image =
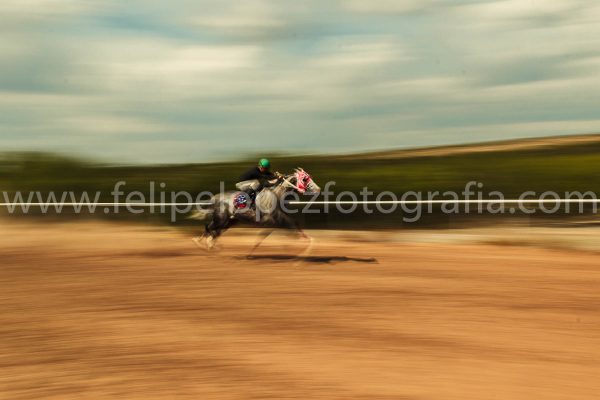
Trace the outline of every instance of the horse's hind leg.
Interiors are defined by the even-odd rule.
[[[237,219],[231,217],[230,213],[224,213],[214,218],[209,227],[209,235],[207,238],[207,243],[212,249],[216,244],[217,239],[227,230],[231,227],[239,222]]]
[[[205,225],[205,230],[204,234],[200,237],[195,237],[193,240],[198,247],[203,248],[210,251],[215,247],[216,241],[218,237],[222,234],[223,230],[227,229],[228,225],[230,225],[228,218],[223,218],[215,215],[211,221],[211,222]]]
[[[205,229],[204,233],[200,236],[195,237],[191,240],[196,244],[196,246],[204,250],[209,250],[213,247],[209,244],[214,240],[214,225],[212,220],[211,222],[205,225]]]
[[[208,250],[212,250],[214,248],[216,240],[220,235],[220,226],[218,222],[213,219],[206,227],[205,235],[204,235],[206,247]]]

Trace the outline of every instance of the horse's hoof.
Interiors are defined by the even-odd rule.
[[[215,246],[214,241],[214,239],[210,238],[206,238],[204,242],[202,241],[203,237],[196,237],[192,239],[192,240],[197,247],[204,251],[210,252]]]
[[[206,250],[206,247],[202,245],[201,238],[197,237],[193,237],[195,238],[192,238],[193,243],[199,248],[203,250]]]
[[[211,251],[215,246],[215,242],[214,238],[209,236],[209,237],[206,238],[206,249],[207,251]]]

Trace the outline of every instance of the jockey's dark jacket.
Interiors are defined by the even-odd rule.
[[[276,179],[275,175],[269,171],[261,172],[258,167],[253,167],[253,168],[244,173],[240,178],[240,181],[253,180],[259,180],[263,185],[266,181]]]

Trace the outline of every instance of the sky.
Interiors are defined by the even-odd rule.
[[[600,132],[600,2],[585,0],[249,0],[160,0],[1,0],[0,5],[0,152],[31,150],[74,154],[100,160],[133,163],[170,163],[207,162],[249,155],[280,153],[342,153],[384,149],[418,147],[542,136]]]

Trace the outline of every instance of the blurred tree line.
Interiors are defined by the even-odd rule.
[[[599,170],[600,166],[600,142],[504,151],[476,151],[464,154],[410,157],[402,156],[402,152],[361,154],[346,156],[270,156],[275,171],[288,172],[301,165],[322,188],[326,182],[335,181],[334,192],[350,191],[358,194],[365,187],[374,194],[372,200],[379,192],[390,191],[400,196],[408,191],[421,192],[424,199],[429,192],[455,191],[461,196],[467,182],[476,181],[485,185],[480,189],[485,199],[490,191],[500,191],[508,198],[517,197],[527,191],[535,191],[538,195],[551,190],[562,196],[567,192],[594,192],[600,194]],[[218,192],[222,180],[228,189],[232,189],[240,174],[256,163],[255,159],[209,164],[152,165],[129,166],[100,164],[92,161],[46,153],[5,153],[0,156],[0,189],[3,201],[12,199],[17,190],[25,194],[33,191],[42,193],[83,192],[102,192],[101,201],[113,202],[111,193],[117,181],[125,181],[124,192],[140,191],[149,197],[150,182],[164,183],[166,192],[188,191],[194,197],[202,191]],[[392,227],[401,224],[402,212],[389,215],[366,215],[360,212],[344,215],[335,212],[328,215],[305,215],[301,217],[306,225],[320,227]],[[439,207],[435,207],[433,214],[423,217],[419,225],[432,225],[447,224],[450,219],[440,215]],[[98,212],[100,218],[131,218],[166,222],[169,216],[104,215]]]

